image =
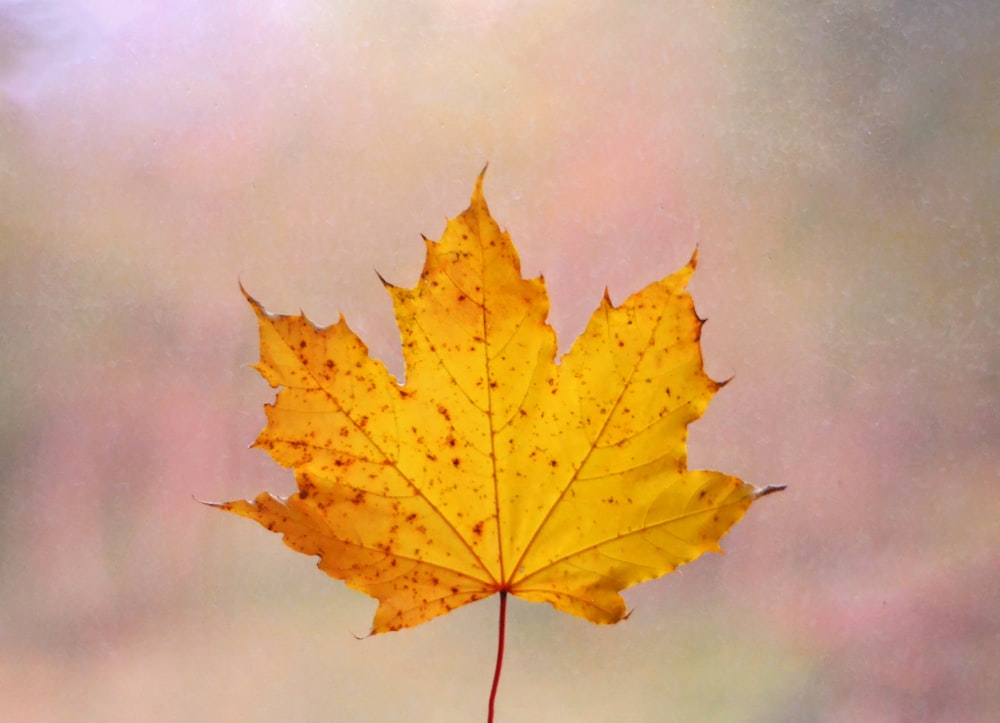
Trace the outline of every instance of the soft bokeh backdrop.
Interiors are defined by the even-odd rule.
[[[237,281],[274,310],[332,323],[340,311],[396,373],[402,365],[389,301],[374,272],[400,285],[414,284],[423,258],[419,232],[434,238],[466,204],[476,173],[489,160],[486,193],[494,214],[515,238],[526,274],[545,273],[564,350],[608,286],[614,300],[681,266],[698,244],[701,264],[691,287],[706,325],[702,343],[710,375],[733,379],[691,431],[690,463],[790,488],[759,503],[723,543],[728,552],[629,591],[632,618],[606,629],[515,600],[497,712],[506,721],[996,720],[1000,715],[1000,579],[997,483],[1000,476],[1000,14],[989,0],[733,3],[427,1],[423,2],[0,0],[0,696],[4,719],[20,721],[483,720],[495,649],[496,600],[477,603],[417,629],[361,641],[375,604],[323,575],[259,527],[193,502],[293,490],[291,475],[246,446],[260,429],[270,389],[247,365],[256,360],[256,328]]]

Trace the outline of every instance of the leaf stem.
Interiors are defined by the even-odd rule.
[[[488,723],[493,723],[494,719],[494,707],[502,665],[505,640],[505,630],[507,595],[507,590],[499,590],[500,599],[499,622],[497,657],[493,681],[489,700]]]

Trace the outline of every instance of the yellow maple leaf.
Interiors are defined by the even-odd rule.
[[[606,294],[573,348],[556,363],[556,334],[546,322],[548,300],[543,279],[522,279],[517,252],[488,212],[479,175],[469,209],[448,223],[440,242],[427,241],[426,262],[418,283],[412,290],[388,284],[402,338],[406,380],[401,386],[342,319],[328,328],[318,328],[303,316],[273,316],[247,294],[260,324],[261,358],[256,368],[279,392],[255,445],[295,472],[299,492],[283,500],[264,492],[253,501],[232,501],[217,506],[259,522],[301,553],[320,556],[319,568],[380,602],[371,627],[373,634],[413,626],[496,592],[542,602],[597,623],[615,623],[628,615],[620,590],[667,573],[707,551],[719,551],[718,541],[758,497],[777,488],[758,489],[728,474],[686,469],[686,431],[721,386],[704,373],[699,340],[702,323],[685,288],[695,268],[696,256],[680,271],[641,290],[616,308]]]

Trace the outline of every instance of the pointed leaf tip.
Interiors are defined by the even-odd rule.
[[[240,283],[240,289],[244,296],[244,297],[253,310],[255,314],[258,318],[262,317],[271,318],[271,314],[264,308],[262,304],[258,301],[243,287],[242,283]]]
[[[486,205],[483,188],[485,175],[487,168],[485,165],[476,180],[470,206],[473,207],[480,205],[485,209]]]
[[[766,487],[758,489],[754,492],[754,499],[758,499],[761,497],[785,490],[788,485],[767,485]]]

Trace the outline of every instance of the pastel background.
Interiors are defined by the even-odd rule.
[[[495,653],[496,600],[481,602],[412,630],[363,640],[375,603],[328,578],[260,527],[193,502],[293,490],[292,476],[249,445],[272,393],[255,372],[256,328],[238,281],[271,309],[331,323],[340,311],[394,372],[402,364],[390,304],[375,272],[400,285],[414,284],[422,262],[421,232],[434,239],[466,205],[477,172],[489,161],[485,192],[493,213],[517,243],[526,275],[545,274],[563,350],[580,331],[606,286],[616,301],[701,253],[692,289],[703,317],[706,369],[717,379],[733,378],[690,432],[690,463],[790,488],[757,504],[723,544],[727,551],[626,593],[634,615],[618,626],[601,627],[515,600],[497,712],[504,721],[984,721],[1000,719],[1000,377],[1000,13],[993,2],[789,1],[775,3],[203,1],[0,0],[0,708],[10,721],[482,721]]]

